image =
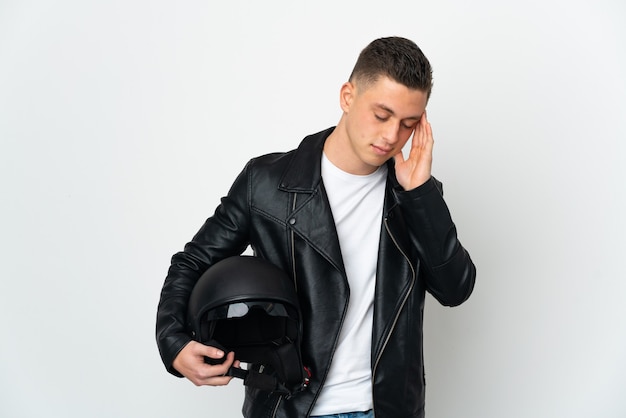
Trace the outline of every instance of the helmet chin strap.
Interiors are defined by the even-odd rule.
[[[309,369],[304,367],[305,377],[302,383],[296,388],[291,390],[286,387],[274,376],[257,371],[253,369],[249,370],[234,367],[230,367],[226,375],[242,379],[245,386],[253,387],[259,389],[284,396],[288,399],[291,397],[307,388],[310,380],[311,374]]]
[[[242,379],[245,386],[252,387],[272,393],[284,396],[288,399],[298,393],[304,390],[308,387],[311,376],[310,368],[303,367],[304,372],[303,375],[304,377],[301,383],[292,389],[286,387],[278,378],[275,374],[270,374],[262,373],[267,369],[262,365],[259,370],[251,369],[246,370],[241,368],[231,366],[225,375],[237,378]],[[206,344],[220,349],[225,352],[229,351],[215,340],[209,340]],[[212,359],[205,356],[205,362],[212,364],[220,364],[224,359]]]

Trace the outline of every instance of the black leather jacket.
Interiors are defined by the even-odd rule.
[[[304,320],[302,349],[304,364],[312,369],[313,375],[309,388],[288,400],[247,388],[243,407],[244,417],[308,417],[323,384],[331,362],[348,303],[350,293],[332,215],[321,178],[321,157],[324,142],[331,129],[306,137],[295,151],[267,155],[251,160],[236,180],[228,194],[184,250],[174,256],[163,287],[157,315],[157,341],[164,364],[171,373],[180,376],[172,366],[174,358],[190,339],[185,332],[185,318],[187,299],[199,275],[218,260],[242,253],[249,244],[257,256],[268,259],[291,275],[297,288]],[[396,182],[393,165],[390,160],[379,249],[371,355],[374,411],[377,418],[423,417],[425,393],[422,340],[422,328],[425,291],[429,291],[442,305],[455,306],[466,300],[472,291],[475,279],[475,268],[467,252],[458,241],[455,227],[442,197],[441,184],[433,178],[415,190],[405,191]]]

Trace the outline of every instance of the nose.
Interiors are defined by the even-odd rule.
[[[389,122],[384,126],[383,133],[383,139],[389,144],[395,144],[399,140],[399,136],[400,128],[399,124],[391,121],[387,121]]]

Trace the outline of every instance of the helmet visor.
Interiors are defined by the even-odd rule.
[[[288,311],[285,305],[281,303],[268,301],[244,301],[220,306],[207,312],[205,319],[209,321],[237,318],[241,318],[247,315],[252,310],[262,311],[271,316],[281,316],[288,317],[289,315]]]

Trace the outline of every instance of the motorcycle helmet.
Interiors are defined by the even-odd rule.
[[[218,347],[225,352],[234,351],[236,359],[249,365],[248,370],[231,367],[229,375],[244,379],[244,385],[290,396],[306,388],[310,377],[308,369],[302,365],[300,346],[302,329],[299,305],[294,285],[286,273],[266,260],[250,256],[234,256],[223,260],[210,267],[200,278],[193,289],[188,304],[187,326],[192,338],[201,343]],[[215,363],[215,359],[206,358],[207,363]]]

